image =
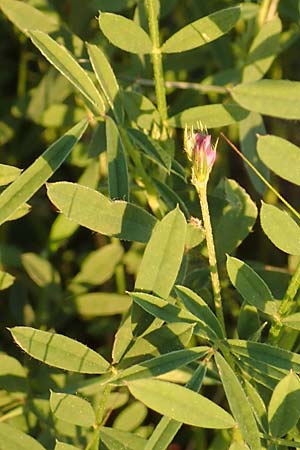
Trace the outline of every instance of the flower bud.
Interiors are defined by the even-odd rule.
[[[211,142],[211,135],[207,134],[203,129],[201,132],[194,132],[192,127],[189,131],[186,126],[184,133],[184,147],[187,154],[188,158],[192,163],[192,183],[195,185],[196,189],[198,185],[202,183],[207,183],[209,176],[211,170],[215,161],[216,157],[216,149]]]

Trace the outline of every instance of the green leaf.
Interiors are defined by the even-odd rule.
[[[286,119],[300,119],[300,82],[284,80],[271,80],[265,79],[256,82],[240,84],[231,89],[231,94],[234,100],[245,109],[274,117],[278,117]]]
[[[72,83],[88,101],[97,114],[103,114],[105,111],[103,101],[98,91],[87,73],[79,64],[65,47],[59,44],[45,33],[38,31],[30,31],[29,34],[33,43],[53,66]]]
[[[144,450],[157,450],[166,449],[173,439],[182,425],[182,422],[179,422],[166,416],[163,416],[150,437]],[[186,384],[186,388],[190,389],[193,391],[198,392],[202,385],[208,367],[204,364],[197,367],[188,383]]]
[[[264,313],[272,316],[277,313],[277,305],[269,288],[262,278],[249,266],[241,260],[227,255],[227,271],[231,282],[242,296],[244,300],[257,308]]]
[[[148,412],[147,408],[141,403],[136,401],[129,405],[119,413],[113,424],[113,428],[125,431],[133,431],[143,424],[144,421],[147,416]]]
[[[32,328],[23,326],[11,328],[10,330],[15,341],[24,351],[34,358],[39,360],[51,366],[80,373],[89,373],[100,374],[106,372],[109,368],[109,363],[100,355],[86,346],[72,339],[62,335],[39,330]]]
[[[229,342],[231,350],[232,351],[239,356],[244,356],[260,362],[262,362],[279,369],[287,372],[293,370],[296,372],[300,372],[300,355],[283,349],[266,344],[240,340],[230,339]]]
[[[27,377],[27,373],[26,371],[17,359],[3,353],[0,353],[0,389],[6,391],[14,396],[12,397],[22,398],[26,396],[28,388]],[[0,446],[1,449],[1,443]]]
[[[268,169],[258,156],[258,153],[256,149],[257,139],[257,135],[262,135],[266,133],[264,123],[261,115],[256,113],[252,112],[243,120],[239,122],[239,133],[241,149],[243,153],[246,157],[269,182],[270,178],[270,174]],[[244,163],[244,167],[245,167],[250,178],[256,190],[262,195],[265,193],[266,189],[264,182],[258,177],[248,165],[249,164]]]
[[[186,232],[186,221],[181,211],[177,208],[162,219],[154,228],[152,235],[144,253],[135,284],[135,288],[138,289],[151,291],[164,298],[167,298],[172,288],[177,276],[180,266],[184,251],[185,238]]]
[[[217,259],[219,262],[225,258],[226,253],[230,253],[235,250],[248,235],[256,221],[257,213],[257,209],[256,205],[248,194],[236,181],[224,178],[213,192],[211,204],[212,219]]]
[[[176,294],[187,310],[209,326],[215,333],[219,337],[222,339],[224,335],[222,328],[218,320],[212,311],[204,300],[194,292],[190,289],[184,286],[177,285],[175,288]]]
[[[8,288],[13,285],[14,281],[15,281],[15,277],[7,272],[0,270],[0,291]]]
[[[149,130],[149,132],[152,128],[154,123],[159,124],[160,122],[160,116],[157,110],[151,100],[137,92],[133,91],[127,91],[123,90],[122,93],[123,105],[129,118],[131,122],[135,123],[139,128]]]
[[[163,182],[153,177],[152,178],[152,182],[157,190],[159,195],[166,204],[169,210],[174,209],[178,205],[186,217],[186,221],[190,219],[190,214],[185,204],[175,191],[168,186],[165,181]],[[201,229],[194,228],[194,236],[197,240],[201,239]],[[187,232],[191,231],[191,227],[188,222]],[[193,244],[189,238],[191,237],[191,232],[188,238],[190,244]],[[204,235],[203,238],[204,240]]]
[[[0,449],[3,450],[46,450],[43,446],[33,438],[17,428],[11,426],[2,422],[0,425]]]
[[[282,323],[287,327],[297,330],[300,330],[300,313],[298,312],[285,317],[282,319]]]
[[[268,412],[268,416],[271,434],[275,437],[281,437],[288,433],[297,423],[300,417],[300,381],[298,376],[292,371],[278,383],[273,392],[269,405]]]
[[[45,259],[34,253],[24,253],[21,258],[23,266],[30,277],[37,285],[41,287],[45,287],[48,285],[60,284],[60,278],[59,274],[53,267],[49,261]]]
[[[0,225],[4,222],[21,206],[32,197],[35,192],[41,187],[60,166],[70,153],[72,149],[81,137],[87,126],[87,121],[83,120],[67,132],[53,144],[9,186],[4,190],[0,196]]]
[[[143,380],[128,381],[128,387],[132,395],[148,407],[160,413],[178,421],[194,426],[205,428],[220,429],[232,428],[235,424],[231,415],[210,400],[184,387],[171,383],[163,381],[150,379]]]
[[[168,324],[164,324],[158,329],[149,332],[137,338],[132,344],[120,363],[119,368],[126,368],[134,364],[147,360],[151,357],[159,356],[161,354],[170,353],[174,351],[181,350],[185,348],[191,339],[194,327],[193,324],[178,322]],[[132,333],[129,333],[131,340],[132,338]],[[118,336],[120,340],[122,336]]]
[[[118,237],[125,240],[132,240],[146,243],[149,239],[157,219],[148,213],[143,209],[135,205],[121,201],[112,201],[99,192],[90,188],[73,183],[65,182],[47,184],[48,196],[51,202],[69,219],[85,227],[97,232],[105,235]]]
[[[90,403],[82,398],[77,396],[64,393],[56,393],[51,390],[50,399],[50,407],[52,412],[56,418],[72,424],[84,427],[91,427],[96,421],[96,417],[93,409]]]
[[[80,272],[72,279],[72,284],[81,284],[89,286],[95,286],[100,285],[111,278],[114,274],[116,265],[120,262],[124,252],[123,248],[118,241],[104,246],[88,254],[87,258],[82,263]]]
[[[193,49],[201,46],[213,41],[228,32],[235,24],[240,17],[241,11],[239,5],[231,8],[227,8],[213,13],[207,16],[197,20],[184,27],[172,36],[162,45],[162,53],[176,53]]]
[[[114,121],[110,117],[106,117],[106,131],[107,149],[108,171],[108,185],[110,198],[112,199],[129,200],[129,184],[127,163],[123,143],[117,127]]]
[[[30,5],[24,3],[20,1],[8,0],[1,0],[0,5],[3,12],[16,26],[24,32],[31,29],[39,30],[48,33],[54,32],[58,30],[59,26],[58,22],[54,17],[44,13]]]
[[[260,450],[261,448],[259,432],[253,413],[252,409],[249,403],[246,395],[237,377],[229,365],[221,355],[217,351],[215,354],[215,359],[230,408],[238,424],[239,429],[244,439],[252,450]]]
[[[178,322],[191,323],[195,325],[194,333],[206,339],[210,339],[214,340],[218,339],[215,333],[205,322],[201,321],[198,317],[186,310],[173,305],[162,299],[158,297],[152,295],[141,293],[136,292],[131,294],[134,301],[136,303],[145,310],[149,313],[158,318],[164,321],[169,322]]]
[[[54,252],[65,243],[67,239],[71,237],[76,231],[78,228],[78,224],[67,219],[64,215],[60,214],[56,218],[52,225],[50,232],[49,239],[49,245],[50,249]],[[98,159],[94,159],[87,167],[79,178],[78,183],[91,188],[96,189],[98,185],[100,173],[99,172],[99,163]],[[97,130],[101,127],[98,125]]]
[[[186,249],[189,250],[197,246],[204,241],[205,237],[205,233],[203,228],[201,225],[201,221],[196,220],[196,221],[191,220],[187,225],[186,241],[185,246],[186,244]]]
[[[108,103],[114,114],[117,123],[122,123],[124,114],[123,107],[120,96],[119,86],[114,73],[111,66],[108,61],[105,55],[100,48],[94,45],[86,44],[91,62],[93,67],[94,72],[104,94]]]
[[[282,28],[280,19],[276,17],[271,20],[264,22],[260,28],[252,43],[248,54],[243,72],[243,82],[252,82],[261,79],[270,67],[275,57],[279,50],[279,43],[280,33]]]
[[[30,30],[37,30],[54,35],[58,39],[64,42],[64,44],[77,54],[81,55],[83,48],[83,42],[78,36],[70,32],[68,28],[64,26],[60,23],[59,16],[52,7],[48,4],[46,8],[51,8],[51,14],[45,13],[29,4],[22,1],[8,0],[0,0],[0,6],[3,12],[15,26],[28,36]]]
[[[139,149],[143,151],[146,157],[157,164],[169,173],[171,164],[171,157],[169,153],[155,140],[138,129],[131,128],[126,130],[133,142]]]
[[[268,427],[267,412],[265,404],[258,392],[252,384],[245,378],[243,381],[243,386],[245,390],[246,394],[251,405],[256,419],[259,425],[264,432],[268,433]]]
[[[80,450],[79,448],[74,446],[70,444],[67,444],[62,442],[56,441],[56,445],[54,449],[55,450]]]
[[[186,125],[191,126],[198,127],[201,122],[208,128],[212,128],[221,127],[233,124],[246,118],[249,113],[237,105],[231,104],[213,104],[211,105],[199,106],[186,109],[183,111],[168,119],[168,123],[170,127],[184,128]]]
[[[262,205],[260,213],[260,219],[262,228],[264,232],[275,246],[284,252],[293,255],[300,255],[300,226],[290,217],[288,213],[275,206],[262,202]]]
[[[4,164],[0,164],[0,186],[3,186],[8,184],[12,182],[20,175],[21,171],[22,170],[16,167]]]
[[[110,382],[114,384],[117,382],[117,384],[139,379],[145,379],[149,377],[156,377],[169,372],[185,365],[197,359],[203,358],[207,354],[209,347],[202,346],[200,347],[192,347],[188,349],[174,351],[142,362],[142,364],[133,365],[116,375]]]
[[[81,317],[89,319],[91,318],[109,316],[119,314],[126,312],[131,304],[131,300],[129,296],[120,294],[99,292],[94,292],[86,294],[75,296],[74,302],[76,310]]]
[[[259,136],[258,140],[257,151],[260,158],[272,171],[282,178],[300,186],[300,148],[286,140],[276,136],[268,135],[266,136]]]
[[[101,440],[105,445],[105,449],[122,450],[139,450],[144,449],[147,441],[143,438],[135,434],[113,428],[107,427],[101,427],[100,430],[101,436]]]
[[[269,364],[259,361],[255,359],[242,356],[238,356],[236,363],[239,368],[244,375],[246,379],[250,379],[268,389],[273,391],[273,390],[278,382],[280,380],[286,375],[286,371],[279,369],[274,367]]]
[[[131,53],[142,54],[148,54],[152,52],[152,43],[147,33],[138,25],[133,21],[120,15],[109,13],[105,13],[101,12],[99,19],[99,25],[101,30],[106,37],[113,45]]]

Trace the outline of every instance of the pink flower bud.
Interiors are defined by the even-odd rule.
[[[199,132],[194,132],[193,128],[188,131],[186,127],[184,135],[184,144],[185,150],[187,154],[193,165],[192,168],[192,182],[196,187],[200,183],[207,183],[209,176],[211,170],[214,164],[216,157],[216,148],[212,145],[211,140],[211,136],[202,130]]]

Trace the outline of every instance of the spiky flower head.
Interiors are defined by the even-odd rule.
[[[185,128],[184,135],[184,148],[187,154],[188,158],[192,163],[192,182],[196,188],[200,184],[207,183],[212,168],[216,158],[216,145],[214,146],[211,142],[211,135],[207,134],[207,130],[202,125],[199,131],[195,132],[192,126],[189,130],[186,126]]]

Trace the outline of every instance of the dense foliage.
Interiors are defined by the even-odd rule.
[[[300,170],[299,126],[300,112],[299,49],[300,2],[293,0],[265,0],[255,2],[178,0],[0,0],[1,103],[0,134],[1,153],[0,176],[0,290],[1,330],[0,367],[0,450],[161,450],[165,449],[232,450],[300,448],[300,338],[300,223],[299,202]]]

